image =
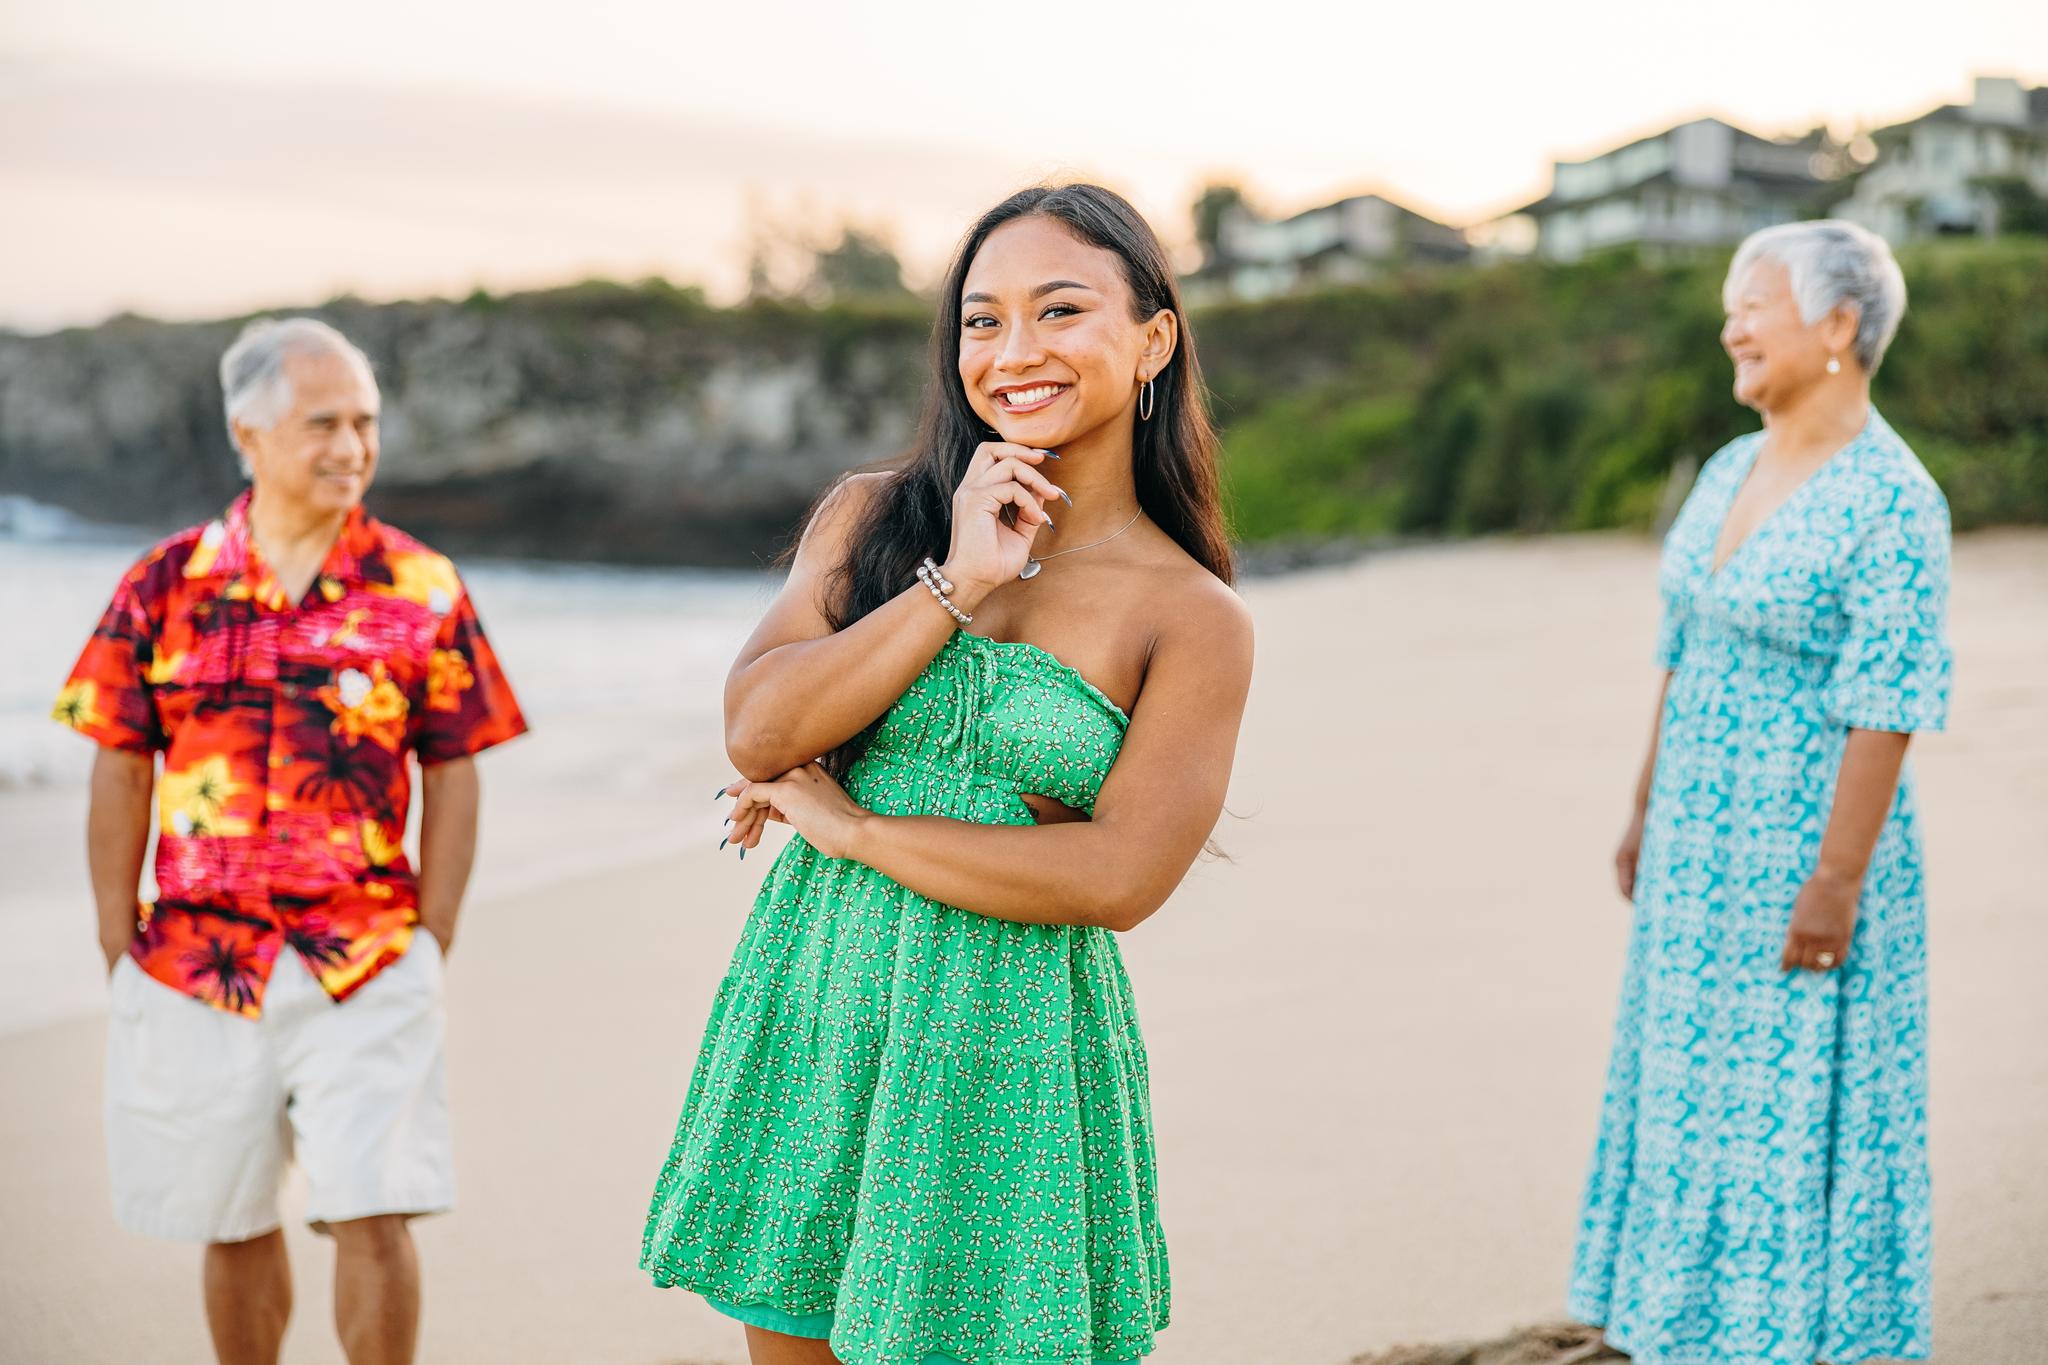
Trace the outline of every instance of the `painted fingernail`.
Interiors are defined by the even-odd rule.
[[[722,851],[727,845],[729,841],[729,836],[726,838],[722,838],[718,847],[718,851]]]
[[[1066,502],[1068,506],[1073,507],[1074,505],[1072,498],[1063,490],[1057,490],[1060,498]]]
[[[1049,528],[1056,529],[1052,518],[1048,515],[1045,518],[1045,525]]]
[[[1048,459],[1058,460],[1061,458],[1058,453],[1050,450],[1042,450],[1040,453],[1044,454]]]
[[[729,816],[724,819],[723,824],[730,827],[733,823],[733,818]]]
[[[727,792],[725,787],[720,787],[714,797],[715,800],[726,796]]]
[[[740,860],[743,861],[746,855],[747,850],[743,845],[739,851]]]

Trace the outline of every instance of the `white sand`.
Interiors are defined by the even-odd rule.
[[[1151,1050],[1177,1311],[1156,1365],[1330,1365],[1395,1341],[1479,1335],[1559,1313],[1581,1178],[1594,1123],[1627,920],[1606,868],[1649,720],[1653,550],[1633,538],[1597,537],[1414,551],[1352,569],[1251,585],[1260,634],[1259,672],[1222,840],[1234,861],[1200,866],[1172,905],[1125,941]],[[644,1203],[670,1135],[705,1012],[764,862],[715,856],[717,768],[683,765],[668,796],[689,852],[471,906],[451,970],[452,1057],[463,1201],[456,1215],[424,1223],[427,1362],[739,1362],[738,1331],[686,1294],[651,1290],[635,1268]],[[1954,629],[1960,660],[1952,733],[1915,744],[1931,864],[1937,1359],[1954,1365],[2039,1360],[2048,1324],[2048,993],[2040,985],[2048,948],[2048,533],[1997,533],[1959,544]],[[98,1122],[101,1022],[87,1018],[0,1040],[0,1359],[36,1362],[205,1362],[194,1250],[127,1236],[110,1222]],[[326,1244],[297,1232],[299,1300],[287,1361],[333,1363]],[[546,826],[565,842],[603,809],[565,802]],[[35,803],[80,799],[51,790],[0,797],[0,828]],[[501,812],[529,826],[530,794],[499,792]],[[10,856],[73,857],[76,844],[53,851],[7,839]],[[90,952],[83,868],[78,873],[80,952]]]

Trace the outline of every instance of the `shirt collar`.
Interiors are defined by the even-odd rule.
[[[289,610],[294,604],[288,600],[254,539],[248,516],[253,490],[243,490],[222,515],[203,528],[199,545],[185,567],[185,577],[216,577],[224,580],[224,592],[232,596],[247,596],[275,610]],[[384,546],[380,523],[359,504],[350,510],[314,581],[314,590],[334,601],[352,585],[389,578],[382,566]]]

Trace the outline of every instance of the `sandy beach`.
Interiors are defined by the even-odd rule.
[[[1259,627],[1258,673],[1220,841],[1229,859],[1199,864],[1169,907],[1123,941],[1151,1053],[1176,1310],[1155,1365],[1334,1365],[1397,1342],[1472,1337],[1559,1315],[1628,922],[1607,864],[1651,717],[1654,547],[1638,537],[1599,536],[1419,549],[1246,587]],[[767,861],[717,855],[716,733],[656,734],[671,750],[625,790],[534,790],[547,745],[623,750],[637,716],[606,711],[485,760],[486,867],[450,963],[451,1066],[462,1190],[458,1212],[417,1225],[428,1279],[423,1361],[740,1365],[739,1331],[688,1294],[652,1290],[635,1267],[646,1197],[669,1140],[710,997]],[[2048,948],[2048,532],[1965,536],[1957,545],[1953,631],[1959,662],[1951,731],[1914,744],[1930,864],[1936,1359],[1947,1365],[2040,1361],[2048,1339],[2048,996],[2039,979]],[[102,1019],[86,1014],[0,1038],[1,1360],[53,1365],[208,1362],[195,1250],[124,1234],[109,1215],[99,1120]],[[94,951],[80,839],[84,789],[70,782],[0,792],[0,854],[44,882],[75,887],[75,971]],[[644,855],[511,885],[487,860],[539,838],[571,852],[629,817],[655,842]],[[299,1302],[285,1359],[298,1365],[340,1362],[329,1324],[329,1248],[294,1227]],[[518,683],[516,642],[485,606]]]

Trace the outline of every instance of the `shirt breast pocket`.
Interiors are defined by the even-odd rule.
[[[184,648],[158,652],[151,669],[152,682],[207,691],[274,682],[277,676],[278,640],[275,621],[251,600],[222,598],[208,603],[194,612]]]

